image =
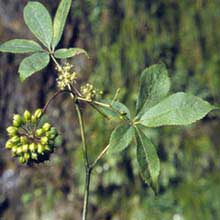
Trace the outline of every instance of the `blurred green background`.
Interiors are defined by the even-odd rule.
[[[134,111],[139,78],[142,70],[149,65],[162,61],[167,65],[172,82],[172,91],[186,91],[199,96],[219,106],[220,101],[220,0],[182,0],[120,0],[74,0],[60,47],[78,46],[86,49],[92,58],[88,61],[81,56],[71,61],[81,69],[81,81],[90,81],[103,90],[106,97],[112,98],[117,88],[121,88],[120,99]],[[142,181],[138,173],[134,147],[130,146],[129,150],[115,157],[106,156],[93,173],[89,211],[89,219],[101,220],[220,220],[220,144],[219,140],[220,122],[220,114],[213,112],[203,120],[189,127],[168,127],[152,130],[146,129],[146,133],[158,147],[158,151],[161,161],[160,190],[159,195],[155,197],[150,189]],[[64,137],[63,146],[58,149],[49,162],[33,167],[20,166],[3,147],[7,138],[5,127],[9,125],[14,112],[22,113],[26,109],[32,110],[43,106],[56,89],[56,74],[52,64],[40,74],[35,74],[23,84],[19,82],[17,70],[22,57],[8,54],[0,54],[0,193],[0,220],[80,220],[82,206],[83,176],[83,167],[81,154],[79,128],[71,101],[68,96],[59,97],[50,107],[49,116]],[[15,38],[33,38],[23,21],[22,12],[27,0],[0,0],[0,42]],[[91,160],[107,144],[110,132],[116,123],[109,123],[85,106],[86,113],[87,135]],[[41,0],[53,15],[60,0]]]

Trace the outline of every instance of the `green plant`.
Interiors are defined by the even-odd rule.
[[[86,51],[80,48],[68,48],[56,49],[63,33],[65,22],[71,6],[71,0],[62,0],[59,6],[53,22],[46,8],[40,2],[29,2],[24,10],[24,18],[25,22],[31,31],[43,45],[31,40],[17,39],[6,42],[0,45],[0,52],[19,53],[34,53],[21,62],[18,72],[22,81],[44,68],[49,64],[51,59],[54,63],[58,73],[57,82],[58,90],[51,98],[42,111],[37,110],[32,116],[27,110],[23,116],[15,115],[12,126],[7,129],[10,138],[5,147],[12,151],[13,155],[18,157],[20,162],[25,163],[36,163],[45,161],[53,151],[55,144],[55,140],[58,136],[56,129],[52,127],[48,123],[41,125],[43,116],[52,100],[62,93],[68,93],[72,99],[76,110],[80,126],[85,169],[85,186],[84,201],[82,219],[86,220],[89,195],[90,179],[92,171],[97,164],[107,151],[111,154],[118,153],[124,150],[136,140],[137,150],[137,160],[139,165],[142,178],[157,192],[158,188],[157,184],[160,170],[160,162],[155,147],[151,141],[144,133],[144,127],[158,127],[168,125],[188,125],[204,117],[207,113],[216,108],[205,101],[199,98],[189,94],[181,92],[169,95],[170,81],[166,68],[164,64],[156,64],[144,70],[140,79],[140,87],[136,107],[136,114],[133,118],[128,108],[117,100],[119,91],[118,89],[112,100],[104,100],[101,92],[88,83],[81,85],[79,83],[79,75],[75,70],[74,66],[66,62],[62,66],[56,59],[66,60],[79,54],[88,56]],[[101,152],[94,161],[90,161],[87,149],[87,145],[85,137],[84,119],[80,105],[84,102],[89,104],[96,111],[108,120],[118,119],[120,124],[115,128],[111,135],[109,143]],[[26,130],[25,136],[20,130]],[[40,112],[40,116],[36,112]],[[37,116],[32,118],[36,114]]]

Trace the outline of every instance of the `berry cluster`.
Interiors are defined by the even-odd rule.
[[[77,78],[77,74],[74,70],[74,66],[68,63],[65,63],[63,67],[57,69],[59,73],[59,75],[57,79],[57,84],[60,89],[63,90],[69,85],[72,85],[76,83]]]
[[[10,139],[6,143],[6,149],[12,150],[12,156],[17,157],[20,163],[25,163],[30,164],[43,162],[49,159],[50,154],[54,151],[54,148],[58,145],[60,141],[60,137],[57,132],[56,128],[52,127],[47,121],[41,125],[41,118],[43,113],[42,109],[38,109],[32,114],[26,110],[23,115],[15,114],[13,118],[12,126],[8,127],[7,130]]]

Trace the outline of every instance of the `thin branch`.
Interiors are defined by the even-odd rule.
[[[108,120],[110,120],[110,119],[106,114],[96,107],[97,106],[92,103],[89,103],[93,108],[105,118]]]
[[[86,168],[90,167],[89,166],[89,162],[88,158],[87,149],[85,135],[84,121],[83,120],[81,111],[77,102],[75,105],[78,118],[80,126],[80,130],[82,142],[83,148],[83,154]]]
[[[108,149],[109,149],[110,145],[107,145],[101,152],[97,157],[93,163],[92,163],[90,167],[92,168],[90,169],[93,169],[101,158],[104,156]]]
[[[71,93],[72,95],[72,92],[68,90],[60,90],[56,92],[53,94],[53,95],[48,101],[45,105],[43,109],[44,114],[47,110],[48,108],[48,107],[55,98],[59,95],[63,93]]]
[[[83,209],[82,216],[82,220],[86,220],[87,218],[88,209],[89,195],[90,184],[91,174],[91,169],[89,168],[86,173],[85,182],[84,197]]]
[[[90,182],[91,174],[91,169],[89,163],[88,157],[87,148],[86,142],[85,135],[84,123],[81,111],[78,103],[75,103],[75,105],[79,122],[80,126],[80,131],[82,140],[83,150],[84,161],[86,173],[85,180],[84,198],[83,210],[82,215],[82,220],[86,220],[87,218],[88,207],[89,195]]]

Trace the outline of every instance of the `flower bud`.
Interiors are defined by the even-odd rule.
[[[34,114],[34,118],[35,116],[38,120],[42,115],[43,111],[42,109],[37,109]]]
[[[25,110],[24,114],[24,118],[25,122],[30,122],[31,118],[31,113],[29,111]]]
[[[13,152],[11,153],[16,153],[17,149],[16,145],[15,147],[14,145],[11,150]]]
[[[37,153],[33,153],[32,151],[31,156],[31,157],[33,160],[37,160]]]
[[[53,127],[50,129],[50,133],[57,135],[57,131],[55,127]]]
[[[51,150],[49,145],[45,145],[44,147],[46,151],[50,151]]]
[[[41,129],[37,129],[36,132],[36,136],[40,137],[43,133],[43,130]]]
[[[6,150],[7,149],[11,149],[13,146],[12,142],[9,140],[8,140],[5,145]]]
[[[48,143],[48,139],[45,135],[44,137],[42,137],[40,141],[42,145],[43,144],[44,145]]]
[[[37,150],[37,145],[35,143],[31,143],[29,146],[30,151],[35,152],[33,151]]]
[[[22,146],[23,153],[24,152],[28,152],[29,148],[28,144],[26,144]]]
[[[44,150],[44,146],[42,144],[38,144],[37,148],[37,152],[40,154],[42,154]]]
[[[33,115],[31,117],[31,122],[34,124],[36,124],[37,120],[37,117]]]
[[[18,136],[14,136],[10,139],[12,143],[13,142],[15,144],[19,142],[20,142],[20,138]]]
[[[55,139],[56,135],[54,134],[49,133],[48,136],[49,139],[51,140]]]
[[[18,114],[15,114],[13,117],[13,126],[18,127],[23,123],[22,117]]]
[[[7,128],[8,135],[11,136],[16,135],[16,134],[18,130],[18,128],[11,126]]]
[[[28,140],[29,139],[25,136],[21,136],[20,139],[21,144],[27,144]]]
[[[24,162],[25,164],[25,160],[24,157],[19,157],[19,162],[23,164]]]
[[[62,141],[63,141],[61,136],[59,134],[55,139],[54,147],[55,145],[55,147],[60,146],[62,145]]]
[[[27,162],[30,158],[30,155],[27,153],[24,154],[24,158]]]
[[[16,152],[18,155],[22,153],[23,152],[22,147],[18,147],[16,151]]]
[[[51,125],[48,123],[44,123],[43,127],[41,128],[46,132],[50,129]]]

